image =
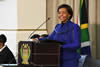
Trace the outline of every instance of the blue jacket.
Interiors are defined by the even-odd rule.
[[[64,60],[68,61],[67,60],[79,59],[80,57],[81,56],[77,53],[77,49],[79,49],[81,45],[79,44],[81,44],[80,41],[81,43],[80,38],[81,40],[80,35],[80,27],[76,24],[72,23],[74,22],[69,21],[62,26],[62,24],[57,24],[54,30],[47,38],[48,39],[53,40],[57,40],[61,42],[64,42],[64,44],[62,44],[61,50],[60,54],[61,52],[60,57],[61,61],[66,61]]]

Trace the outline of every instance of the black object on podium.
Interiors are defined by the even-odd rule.
[[[19,48],[18,53],[19,51],[18,56],[18,64],[19,62],[18,67],[59,67],[59,65],[60,61],[59,63],[60,57],[59,59],[60,53],[60,48],[61,42],[56,41],[52,40],[42,40],[44,41],[40,41],[40,43],[36,43],[29,41],[21,41],[19,42],[19,46],[18,50]]]

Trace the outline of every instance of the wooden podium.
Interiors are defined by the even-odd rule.
[[[19,46],[18,50],[19,54],[18,52],[18,67],[59,67],[59,66],[60,61],[59,63],[60,58],[59,60],[60,52],[60,43],[59,42],[51,41],[41,41],[41,42],[36,44],[36,43],[29,41],[21,41],[20,40],[19,44],[18,48]]]

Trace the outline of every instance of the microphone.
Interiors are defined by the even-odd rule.
[[[49,19],[50,21],[50,17],[45,20],[47,21],[45,21],[38,27],[29,35],[28,40],[32,35],[32,34],[36,33],[34,32],[36,31],[47,22],[48,22]]]

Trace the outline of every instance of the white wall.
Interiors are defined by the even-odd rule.
[[[17,43],[22,40],[27,40],[31,32],[32,34],[32,31],[35,31],[32,29],[35,29],[39,27],[45,20],[46,22],[46,0],[18,0],[18,29],[25,30],[23,31],[17,31]],[[46,30],[46,25],[45,23],[44,25],[39,28],[40,29],[44,30],[46,31],[40,31],[38,30],[34,33],[36,34],[40,34],[47,33]]]
[[[46,20],[46,0],[18,0],[18,29],[35,29],[42,23]],[[45,24],[39,29],[46,29],[46,24]]]
[[[7,43],[6,44],[11,50],[14,54],[16,57],[16,31],[11,31],[13,29],[17,29],[17,0],[0,0],[0,34],[5,34],[7,37]],[[9,31],[7,31],[8,29]]]
[[[0,3],[0,29],[17,29],[17,0],[1,0]]]

